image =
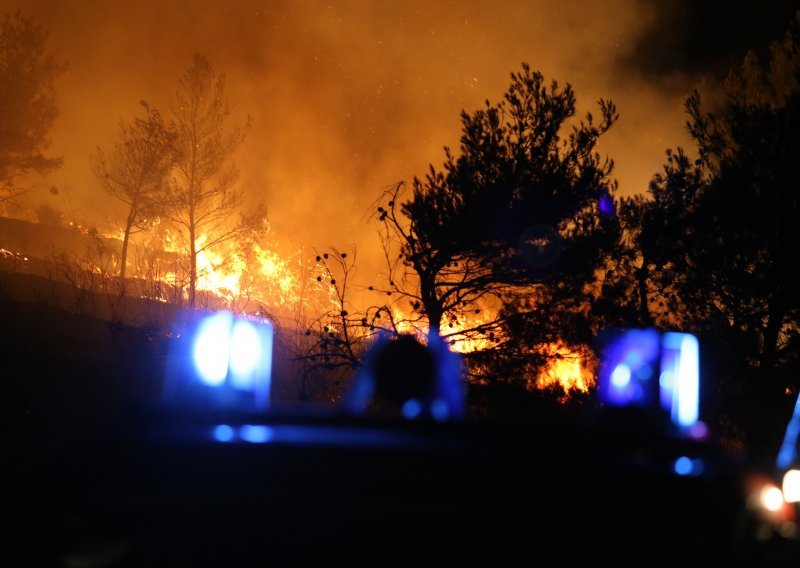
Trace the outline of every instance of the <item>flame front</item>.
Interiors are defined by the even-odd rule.
[[[275,243],[267,241],[242,243],[234,240],[211,247],[206,246],[210,237],[204,233],[195,240],[197,278],[196,287],[197,291],[209,294],[215,298],[214,303],[223,302],[226,308],[241,312],[264,308],[272,315],[287,320],[294,318],[304,309],[317,313],[327,311],[333,304],[332,290],[318,282],[314,276],[319,267],[304,261],[309,255],[300,250],[286,256],[279,254]],[[163,250],[169,257],[156,261],[156,269],[147,269],[148,276],[175,287],[184,300],[188,297],[189,265],[187,258],[187,248],[180,234],[164,228],[149,248]],[[135,273],[143,275],[143,267],[135,267]]]
[[[207,235],[202,235],[196,240],[197,260],[197,289],[212,292],[217,296],[231,302],[241,294],[241,286],[242,276],[247,267],[239,255],[235,253],[225,257],[221,254],[213,252],[209,249],[204,249],[204,245],[207,240]]]
[[[594,375],[589,369],[589,360],[591,356],[586,348],[572,348],[560,341],[543,345],[539,352],[547,358],[547,362],[532,382],[534,387],[540,389],[547,389],[559,386],[564,392],[564,396],[568,398],[573,392],[588,393],[590,389],[595,386],[596,380]]]
[[[541,345],[534,350],[545,357],[546,362],[534,377],[529,380],[529,387],[544,390],[556,387],[563,391],[562,402],[576,393],[588,393],[596,384],[596,374],[592,371],[597,356],[586,346],[571,347],[561,341]],[[452,350],[463,354],[490,349],[495,346],[497,340],[502,340],[503,334],[501,329],[494,329],[491,325],[494,320],[491,310],[483,309],[454,319],[443,327],[443,334],[450,342]],[[425,332],[405,311],[393,306],[392,311],[397,331],[401,332],[412,333],[424,338]],[[472,330],[483,330],[478,333]]]
[[[341,312],[335,288],[319,275],[321,268],[319,258],[316,263],[306,260],[311,257],[301,250],[287,256],[279,254],[275,243],[263,241],[244,243],[232,241],[213,248],[207,248],[208,236],[203,234],[196,240],[197,290],[210,294],[226,308],[241,312],[268,314],[272,317],[303,329],[321,314]],[[137,279],[170,285],[169,289],[157,286],[145,296],[164,302],[185,301],[188,293],[188,266],[185,243],[179,234],[164,228],[147,245],[137,244],[138,250],[130,261]],[[586,346],[570,346],[560,340],[531,348],[533,360],[537,355],[544,356],[545,364],[532,372],[527,385],[532,389],[561,388],[564,400],[574,393],[588,393],[595,385],[596,355]],[[441,326],[442,336],[449,342],[451,350],[464,354],[490,350],[505,339],[502,327],[495,319],[496,308],[482,306],[445,319]],[[427,333],[427,322],[412,310],[405,310],[396,303],[384,308],[391,311],[391,328],[397,332],[414,334],[423,339]],[[110,276],[116,269],[116,257],[111,253],[112,261],[83,263],[84,269]],[[4,260],[28,261],[26,256],[0,248],[0,257]],[[112,239],[120,235],[114,234],[103,238]]]

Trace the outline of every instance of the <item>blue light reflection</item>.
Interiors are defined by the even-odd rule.
[[[239,437],[246,442],[258,444],[270,442],[274,438],[274,433],[271,427],[263,425],[258,425],[244,424],[239,429]]]
[[[408,400],[403,404],[402,409],[403,416],[407,419],[414,419],[420,416],[422,410],[422,406],[418,399],[414,398]]]
[[[676,474],[683,476],[686,476],[690,474],[692,470],[692,460],[686,456],[681,456],[675,460],[674,466],[673,468]]]
[[[616,209],[613,198],[609,194],[604,194],[599,198],[598,203],[598,207],[600,212],[608,216],[612,216],[616,214]]]
[[[675,461],[673,465],[673,472],[680,476],[694,476],[694,477],[702,475],[705,470],[705,463],[701,458],[692,459],[687,456],[680,456]]]
[[[213,436],[216,441],[225,443],[234,440],[234,429],[230,426],[226,424],[221,424],[216,426],[213,430]]]

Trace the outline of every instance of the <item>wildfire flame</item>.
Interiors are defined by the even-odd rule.
[[[536,351],[547,358],[547,363],[529,383],[529,387],[543,390],[558,387],[563,391],[562,401],[568,399],[573,393],[588,393],[596,384],[596,376],[592,370],[595,356],[587,347],[571,347],[560,341],[540,345]],[[493,322],[493,317],[489,310],[482,310],[476,314],[472,313],[461,317],[443,326],[443,331],[450,340],[452,350],[461,353],[468,353],[492,348],[495,342],[484,334],[469,334],[468,331]],[[420,329],[402,309],[393,306],[392,311],[398,331],[424,336],[424,330]]]
[[[5,259],[12,259],[17,260],[28,261],[28,257],[19,253],[15,252],[2,248],[0,248],[0,258]]]
[[[591,356],[587,349],[573,348],[560,341],[546,344],[540,347],[540,352],[548,358],[548,362],[532,382],[532,386],[539,389],[547,389],[557,386],[563,389],[565,399],[575,392],[586,393],[597,383],[594,375],[589,369]]]
[[[292,317],[301,308],[311,308],[324,311],[334,305],[333,290],[317,281],[314,275],[317,270],[301,260],[306,257],[302,250],[285,258],[269,245],[253,243],[249,247],[249,257],[238,247],[203,248],[208,239],[207,235],[202,235],[196,240],[197,260],[197,290],[208,292],[228,303],[228,308],[237,304],[244,307],[251,302],[257,302],[286,317]],[[177,239],[167,232],[165,240],[166,251],[184,255],[186,250]],[[166,274],[165,279],[178,284],[178,275],[174,272]]]
[[[202,235],[196,240],[197,260],[197,290],[212,294],[232,308],[236,305],[246,307],[250,301],[255,301],[266,307],[276,317],[298,320],[299,311],[308,310],[312,315],[339,310],[334,288],[319,278],[320,266],[303,260],[309,257],[301,251],[283,257],[273,244],[252,243],[247,247],[236,246],[205,248],[209,236]],[[562,401],[574,393],[587,393],[596,385],[596,357],[587,346],[570,346],[560,340],[536,347],[534,351],[546,357],[547,363],[528,383],[529,388],[542,389],[560,388],[564,393]],[[490,349],[502,338],[502,330],[488,331],[494,319],[492,307],[482,307],[443,322],[441,331],[453,351],[467,353]],[[156,248],[172,255],[168,263],[149,273],[151,279],[171,285],[186,298],[188,277],[185,245],[177,235],[164,228]],[[390,308],[395,331],[412,333],[423,339],[427,331],[425,322],[396,304]],[[102,271],[105,276],[111,277],[117,267],[114,259],[101,265],[88,267],[94,272]],[[0,259],[28,260],[27,256],[0,248]],[[117,233],[102,235],[112,239],[122,237]],[[131,272],[141,278],[144,274],[135,269]]]
[[[444,325],[442,329],[442,335],[449,341],[451,350],[461,353],[468,353],[490,348],[494,343],[479,333],[469,333],[476,327],[491,321],[491,318],[462,318]],[[395,306],[391,308],[393,322],[397,332],[413,334],[422,339],[426,336],[427,327],[403,310]]]
[[[212,297],[215,306],[243,313],[264,308],[273,316],[286,320],[306,318],[308,314],[324,313],[335,308],[335,295],[333,289],[316,279],[320,266],[307,260],[312,256],[302,250],[281,254],[271,235],[263,236],[259,242],[249,242],[245,245],[235,239],[208,247],[210,235],[202,234],[195,240],[196,260],[196,290]],[[188,248],[181,234],[158,221],[147,242],[140,242],[132,235],[131,241],[138,252],[129,251],[128,262],[130,277],[149,279],[169,285],[175,291],[169,298],[188,299],[189,269]],[[121,241],[124,234],[122,230],[111,230],[104,237]]]
[[[214,253],[209,249],[203,248],[207,240],[207,235],[202,235],[196,240],[197,258],[197,271],[198,277],[196,286],[198,290],[203,290],[212,292],[219,297],[231,301],[237,296],[241,294],[241,286],[242,276],[246,269],[245,263],[238,254],[233,254],[224,258],[220,253]]]

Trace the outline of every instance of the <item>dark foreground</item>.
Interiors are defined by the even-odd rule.
[[[148,414],[63,449],[49,464],[24,480],[12,500],[14,556],[22,566],[283,566],[316,563],[355,565],[563,565],[567,563],[608,561],[644,565],[790,565],[797,552],[771,536],[756,514],[746,506],[750,470],[730,460],[713,443],[663,436],[647,425],[598,415],[582,423],[426,423],[325,415],[206,416],[201,419]],[[676,473],[676,459],[686,457],[702,467],[682,476]]]

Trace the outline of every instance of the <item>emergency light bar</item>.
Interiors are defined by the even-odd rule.
[[[620,330],[603,348],[603,361],[598,382],[598,396],[602,403],[616,407],[651,407],[667,415],[672,424],[683,430],[690,429],[699,422],[699,344],[696,336],[688,333],[672,332],[660,332],[654,328]]]
[[[270,400],[273,346],[273,325],[267,321],[256,321],[227,312],[216,312],[201,315],[177,326],[173,348],[170,353],[164,391],[165,402],[171,405],[197,405],[249,412],[267,410]]]

